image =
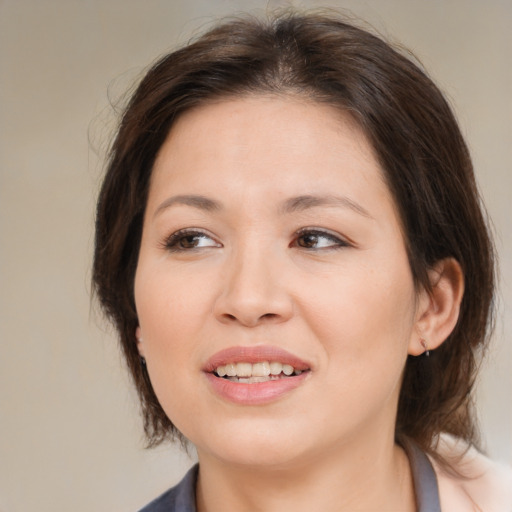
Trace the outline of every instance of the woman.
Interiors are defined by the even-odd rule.
[[[451,110],[437,88],[419,67],[372,34],[330,16],[285,14],[266,22],[246,18],[224,23],[191,44],[161,59],[145,76],[126,109],[114,145],[98,204],[94,281],[102,306],[115,324],[140,398],[149,446],[173,437],[194,443],[200,460],[179,485],[144,509],[150,511],[283,510],[382,510],[399,511],[510,510],[510,477],[474,450],[478,440],[471,405],[471,391],[479,358],[487,342],[494,290],[492,245],[481,209],[468,152]]]

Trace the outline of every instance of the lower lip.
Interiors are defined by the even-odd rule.
[[[231,402],[242,405],[257,405],[269,403],[277,400],[302,384],[307,376],[310,372],[304,372],[299,375],[291,377],[285,377],[275,380],[264,382],[248,384],[241,383],[218,377],[211,373],[205,373],[205,374],[215,393],[225,399]]]

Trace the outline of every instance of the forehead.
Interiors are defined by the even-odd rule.
[[[222,194],[231,198],[258,195],[267,198],[311,194],[349,193],[358,196],[368,195],[366,201],[391,200],[383,175],[372,148],[361,129],[351,116],[333,107],[301,98],[276,96],[250,96],[239,98],[223,99],[200,106],[186,112],[177,120],[160,150],[154,165],[150,196],[174,193]]]

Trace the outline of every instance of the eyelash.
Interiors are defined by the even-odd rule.
[[[220,245],[208,234],[198,230],[183,229],[173,233],[165,240],[163,245],[165,249],[171,252],[178,252],[191,251],[199,249],[198,247],[181,247],[178,245],[188,238],[189,239],[211,239],[218,246]],[[212,246],[207,247],[214,247],[214,245],[210,245]]]
[[[296,247],[312,251],[336,250],[351,246],[351,244],[331,232],[318,229],[308,228],[304,228],[295,233],[295,239],[290,243],[290,247]],[[182,229],[173,233],[164,241],[163,245],[165,249],[171,252],[183,252],[201,249],[200,247],[192,246],[187,247],[179,246],[187,239],[210,239],[214,244],[205,247],[220,247],[221,245],[217,242],[208,234],[198,230]],[[307,236],[317,238],[316,243],[318,243],[318,238],[324,238],[330,240],[333,244],[322,248],[309,247],[299,244],[299,240]]]
[[[303,228],[296,233],[296,237],[292,243],[292,245],[297,246],[304,249],[313,251],[332,250],[336,250],[352,246],[352,245],[338,236],[331,232],[319,229],[311,228]],[[298,240],[306,236],[322,238],[329,239],[333,244],[323,248],[303,247],[305,246],[298,245]]]

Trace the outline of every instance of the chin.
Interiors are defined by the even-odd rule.
[[[212,452],[212,447],[207,447],[210,451],[210,456],[214,456],[218,460],[232,467],[261,468],[278,470],[297,465],[297,461],[301,459],[301,453],[297,453],[297,449],[290,450],[266,445],[261,445],[254,443],[244,443],[235,447],[232,445],[230,449]],[[198,449],[199,459],[201,461],[201,451]]]
[[[304,439],[312,439],[312,433],[304,432],[296,422],[290,422],[266,421],[253,420],[234,422],[222,425],[218,424],[203,435],[192,435],[190,439],[196,446],[200,460],[202,453],[228,464],[238,466],[248,466],[272,468],[284,468],[306,457],[310,450],[304,443]]]

